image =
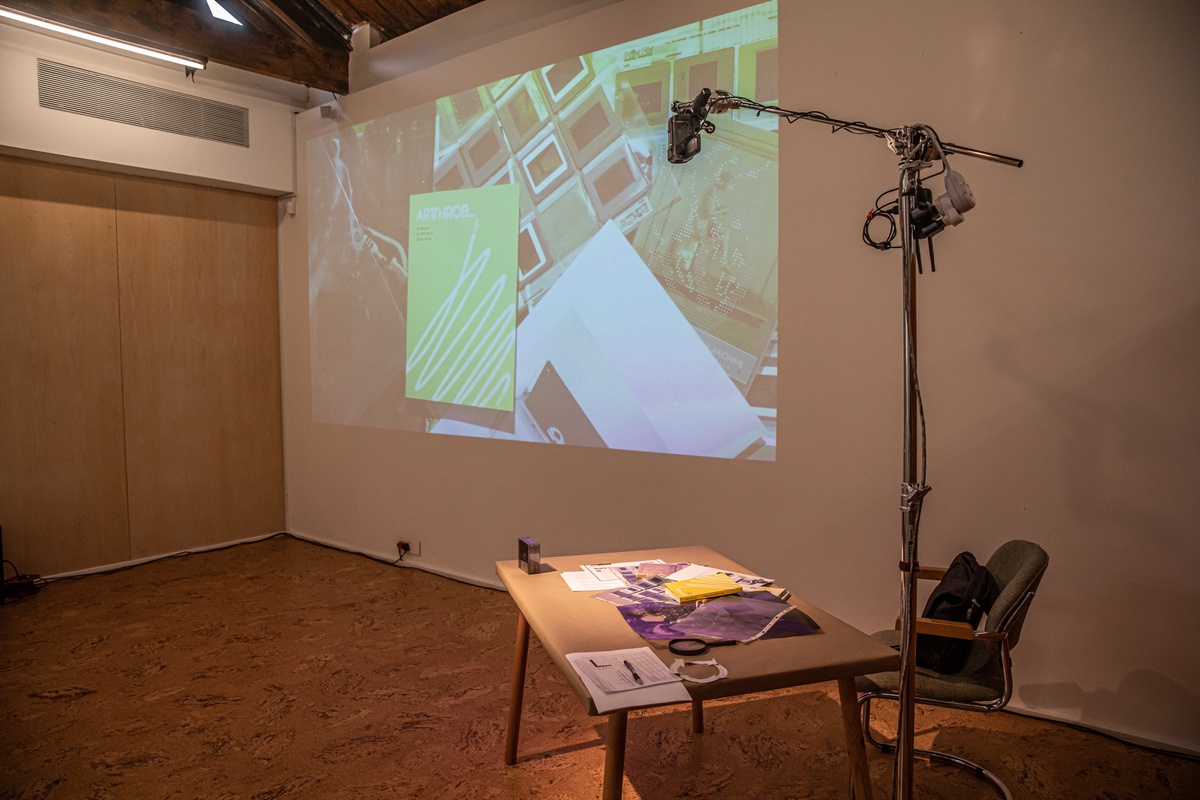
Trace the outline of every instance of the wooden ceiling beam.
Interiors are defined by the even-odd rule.
[[[256,0],[256,5],[261,6],[264,10],[263,16],[272,20],[276,26],[282,27],[286,31],[299,38],[311,47],[320,47],[308,32],[280,9],[278,5],[270,0]],[[236,4],[249,6],[244,0],[233,0]]]
[[[268,9],[260,6],[257,0],[220,0],[222,6],[245,24],[249,25],[259,31],[272,35],[290,36],[294,32],[280,18]],[[307,42],[309,37],[303,37]]]
[[[165,0],[110,0],[100,3],[83,0],[4,0],[10,7],[93,32],[137,41],[142,44],[206,57],[214,62],[340,94],[348,93],[349,42],[337,48],[311,46],[306,42],[272,35],[248,26],[237,26]]]

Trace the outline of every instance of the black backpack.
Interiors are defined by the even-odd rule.
[[[963,552],[954,558],[943,577],[930,595],[922,615],[927,618],[965,622],[976,628],[999,594],[998,584],[985,566],[979,564],[971,552]],[[969,640],[921,634],[917,636],[916,665],[942,673],[953,673],[962,669],[973,643]]]

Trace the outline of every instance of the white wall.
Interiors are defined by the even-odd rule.
[[[46,35],[5,20],[0,25],[0,150],[10,154],[275,195],[289,194],[293,191],[292,115],[309,104],[305,87],[213,65],[188,79],[182,68],[152,63]],[[248,108],[249,114],[249,148],[144,128],[41,107],[38,103],[37,66],[38,57],[183,94]]]
[[[1047,548],[1052,562],[1015,658],[1017,708],[1195,752],[1200,751],[1200,640],[1196,634],[1200,452],[1200,272],[1195,265],[1192,203],[1200,176],[1193,140],[1200,113],[1200,8],[1190,2],[924,3],[917,14],[893,3],[782,0],[780,18],[784,104],[884,126],[929,122],[949,141],[1025,158],[1020,170],[960,157],[954,160],[980,199],[964,225],[937,238],[938,273],[919,280],[921,378],[929,429],[929,495],[922,530],[922,561],[943,564],[964,548],[984,557],[1009,537],[1030,538]],[[779,452],[774,464],[589,451],[316,425],[310,422],[305,214],[283,221],[282,244],[286,440],[290,530],[390,556],[399,535],[420,540],[425,567],[493,584],[492,561],[513,557],[515,537],[532,534],[548,555],[687,543],[710,544],[867,631],[890,626],[898,608],[901,454],[900,257],[872,251],[860,242],[861,221],[878,193],[896,183],[896,161],[881,142],[801,122],[782,130]],[[342,99],[343,125],[745,4],[731,0],[628,0],[485,46],[464,54],[455,45],[455,17],[440,23],[445,61]],[[309,111],[300,118],[301,141],[333,125]],[[378,49],[382,60],[405,48],[403,37]]]
[[[1183,2],[1144,6],[1107,2],[930,5],[920,24],[887,14],[875,3],[787,5],[784,28],[798,38],[784,50],[783,72],[805,78],[784,95],[799,104],[871,119],[929,121],[949,140],[1025,157],[1020,171],[957,158],[980,201],[963,226],[938,238],[939,272],[920,281],[921,374],[929,422],[930,494],[923,524],[924,559],[944,561],[964,546],[984,554],[1009,536],[1030,538],[1047,548],[1052,561],[1016,657],[1018,708],[1197,750],[1200,745],[1200,651],[1196,631],[1200,457],[1200,279],[1190,235],[1190,198],[1200,179],[1193,132],[1200,113],[1200,7]],[[815,126],[786,140],[813,169],[795,176],[794,207],[812,247],[791,329],[805,350],[795,369],[804,375],[807,414],[820,438],[805,449],[828,470],[808,503],[844,499],[848,505],[801,513],[802,520],[820,520],[807,535],[837,539],[862,562],[878,529],[877,510],[847,507],[866,488],[858,473],[882,490],[878,470],[898,471],[897,274],[854,241],[866,197],[890,159],[851,137],[831,137]],[[886,581],[891,560],[875,555],[865,577]],[[866,605],[856,605],[850,617],[863,624]]]

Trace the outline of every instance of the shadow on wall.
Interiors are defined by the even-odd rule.
[[[1057,683],[1024,685],[1018,688],[1017,695],[1027,708],[1034,711],[1044,710],[1054,717],[1070,717],[1062,711],[1078,708],[1078,722],[1103,730],[1112,728],[1111,720],[1121,720],[1123,730],[1134,736],[1144,731],[1146,739],[1157,741],[1168,737],[1193,751],[1200,751],[1200,740],[1197,736],[1197,724],[1200,719],[1200,696],[1165,675],[1149,670],[1136,670],[1126,674],[1114,691],[1104,688],[1086,691],[1076,683]]]

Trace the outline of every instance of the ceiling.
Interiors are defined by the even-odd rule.
[[[369,23],[377,36],[373,44],[391,39],[482,1],[478,0],[217,0],[242,26],[213,17],[206,0],[1,0],[8,7],[90,31],[131,40],[154,47],[208,57],[209,61],[339,94],[348,93],[348,70],[351,32],[362,23]]]

